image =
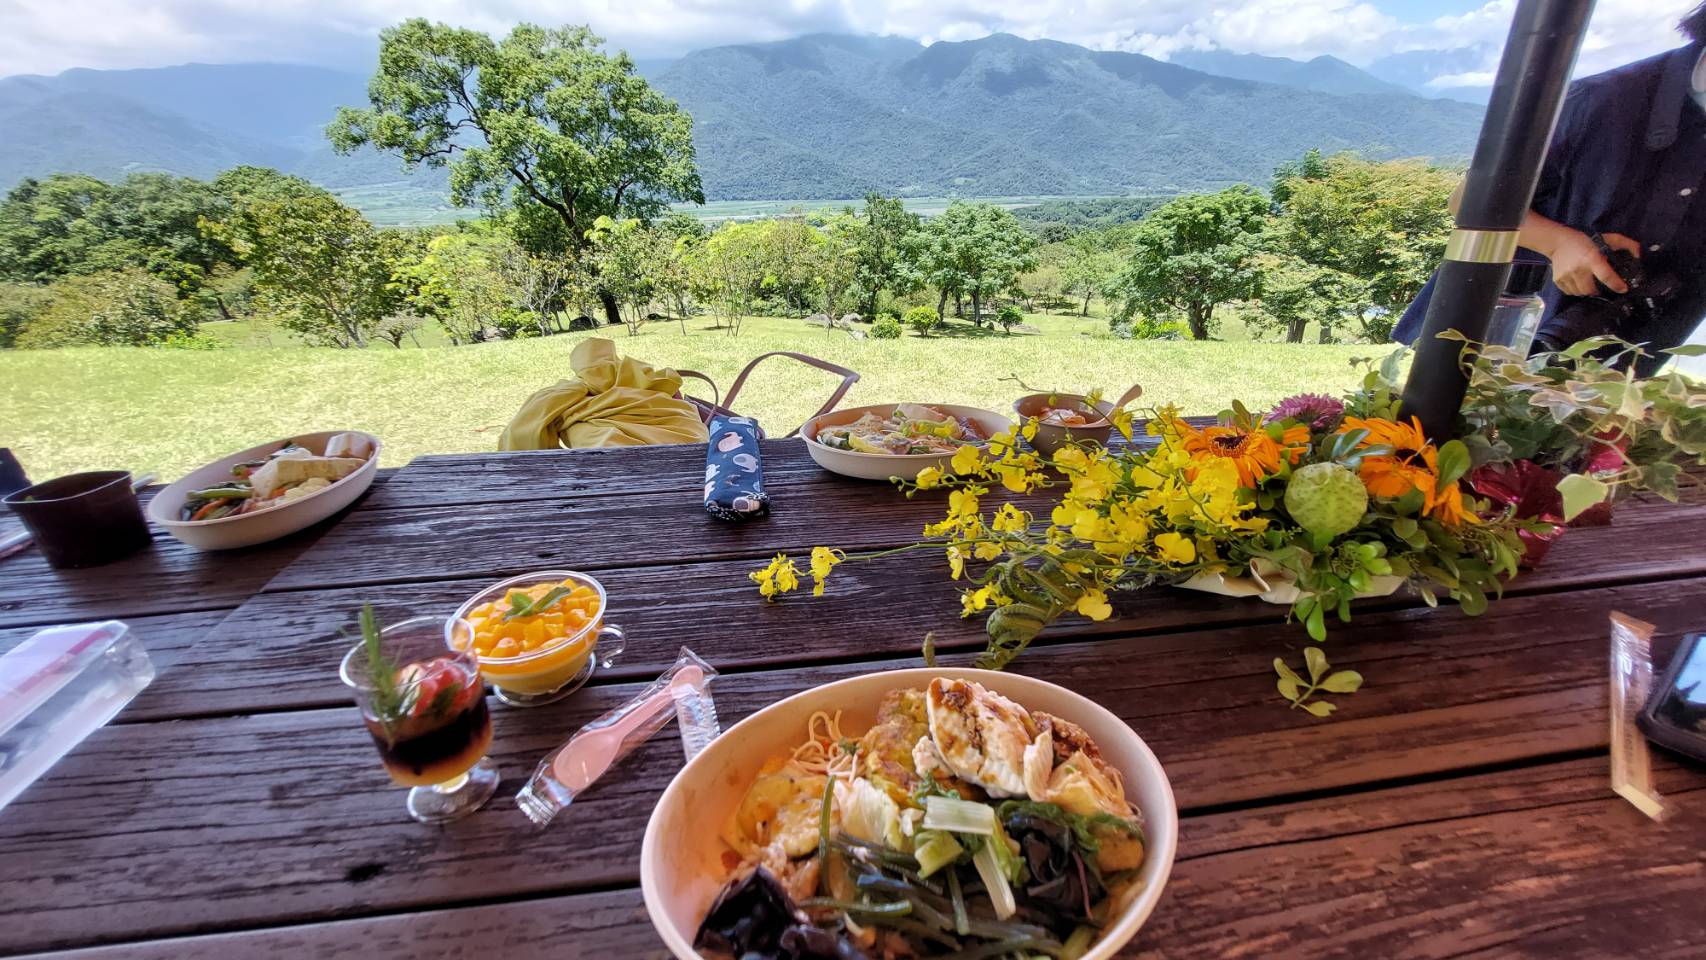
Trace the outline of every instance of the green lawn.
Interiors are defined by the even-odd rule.
[[[861,371],[863,378],[847,399],[848,405],[910,400],[969,403],[1004,410],[1021,391],[1013,376],[1034,387],[1079,390],[1100,387],[1112,397],[1135,380],[1146,387],[1146,402],[1176,402],[1186,413],[1215,413],[1236,396],[1255,408],[1301,390],[1339,392],[1355,382],[1350,358],[1385,353],[1381,348],[1237,342],[1170,342],[1110,340],[1098,318],[1031,316],[1041,334],[1005,336],[954,323],[953,336],[855,341],[840,330],[828,335],[795,319],[752,318],[735,338],[699,317],[682,333],[674,322],[653,324],[632,338],[622,329],[456,348],[340,350],[302,347],[256,323],[215,335],[256,348],[191,351],[138,348],[96,348],[0,352],[0,446],[11,446],[36,478],[81,469],[121,467],[158,472],[166,480],[227,453],[290,433],[337,428],[364,429],[384,439],[384,464],[398,466],[423,453],[492,450],[503,425],[531,392],[569,374],[568,357],[572,344],[589,335],[611,336],[622,350],[654,363],[705,371],[726,388],[741,365],[759,353],[784,348],[820,356]],[[830,392],[830,376],[776,358],[750,381],[737,406],[778,435],[796,426]]]

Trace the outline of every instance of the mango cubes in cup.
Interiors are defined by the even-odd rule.
[[[579,574],[541,573],[516,578],[497,585],[468,601],[460,615],[472,626],[472,644],[480,660],[482,674],[498,691],[522,696],[554,693],[583,674],[596,645],[605,605],[604,589],[594,580]]]

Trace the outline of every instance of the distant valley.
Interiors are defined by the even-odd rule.
[[[899,38],[814,35],[783,42],[710,48],[670,61],[640,63],[640,71],[693,115],[696,147],[708,199],[727,201],[840,199],[873,190],[910,197],[1149,195],[1267,180],[1275,166],[1312,148],[1358,151],[1372,158],[1423,156],[1449,162],[1466,159],[1481,121],[1482,107],[1421,97],[1333,58],[1299,61],[1216,52],[1177,55],[1178,62],[1003,35],[927,47]],[[395,158],[374,153],[337,156],[320,134],[337,107],[365,102],[365,76],[289,64],[189,65],[149,70],[71,70],[54,77],[18,76],[0,79],[0,123],[8,132],[8,149],[0,154],[0,189],[28,176],[71,170],[110,179],[149,169],[203,178],[242,162],[277,167],[339,191],[381,223],[452,218],[442,171],[405,172]]]

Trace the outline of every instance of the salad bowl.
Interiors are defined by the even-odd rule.
[[[1137,891],[1109,921],[1083,957],[1087,960],[1107,960],[1138,932],[1159,901],[1177,850],[1179,816],[1169,781],[1157,758],[1135,731],[1104,707],[1060,686],[1022,675],[972,669],[922,668],[866,674],[816,687],[763,708],[723,733],[676,775],[655,806],[645,831],[641,854],[641,886],[649,917],[673,956],[685,960],[698,958],[693,946],[696,931],[730,872],[719,828],[741,802],[746,789],[769,758],[788,754],[799,742],[813,713],[841,714],[839,723],[849,731],[863,731],[875,721],[882,698],[892,691],[924,687],[937,678],[973,681],[1034,711],[1045,711],[1079,725],[1095,740],[1107,762],[1122,773],[1126,795],[1142,811],[1147,854],[1138,876]]]
[[[349,506],[369,488],[377,474],[381,445],[377,438],[365,433],[346,431],[324,431],[275,440],[238,452],[199,468],[162,490],[148,503],[148,518],[183,543],[204,550],[234,549],[271,541],[296,532],[328,518]],[[310,493],[255,512],[204,520],[183,520],[180,513],[192,492],[232,482],[234,466],[267,458],[291,442],[318,456],[325,453],[329,441],[342,434],[364,441],[367,451],[366,462],[352,473]]]
[[[891,403],[848,408],[814,417],[802,426],[799,433],[814,461],[830,472],[858,479],[879,480],[912,480],[928,466],[944,470],[954,451],[909,454],[868,452],[837,448],[823,442],[819,433],[830,428],[848,426],[867,414],[886,416],[903,407],[927,407],[976,426],[985,438],[1009,430],[1013,425],[1010,418],[1000,413],[970,406],[947,404],[895,404]]]

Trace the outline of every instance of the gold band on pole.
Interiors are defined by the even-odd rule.
[[[1483,263],[1505,263],[1511,261],[1518,246],[1518,231],[1475,230],[1458,228],[1451,233],[1444,255],[1445,259],[1462,262]]]

